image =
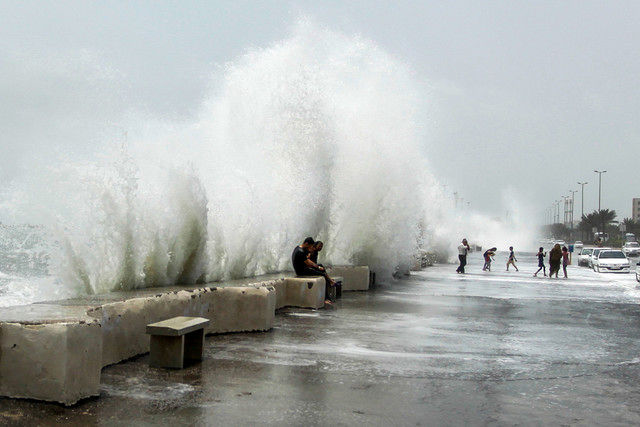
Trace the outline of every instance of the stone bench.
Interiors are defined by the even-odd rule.
[[[201,317],[193,317],[180,316],[155,323],[150,324],[146,326],[146,333],[150,335],[150,366],[162,368],[174,368],[181,369],[185,366],[185,361],[198,361],[202,359],[204,344],[204,330],[209,324],[209,320]]]
[[[324,277],[318,276],[310,276],[308,277],[288,277],[284,279],[284,287],[283,298],[280,299],[277,308],[288,307],[294,307],[318,309],[324,307],[325,295],[325,281]]]
[[[333,266],[327,271],[331,277],[338,276],[343,277],[342,291],[361,291],[368,290],[371,279],[370,278],[369,266]]]

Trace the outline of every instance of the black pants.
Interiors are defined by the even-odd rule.
[[[459,258],[460,264],[456,271],[461,273],[465,273],[465,266],[467,262],[466,259],[466,255],[459,255]]]

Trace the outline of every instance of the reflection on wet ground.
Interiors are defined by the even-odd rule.
[[[42,423],[65,422],[83,424],[131,425],[296,424],[326,425],[361,424],[377,425],[498,424],[640,424],[640,310],[633,278],[598,274],[571,266],[568,279],[533,278],[534,262],[526,258],[519,265],[521,272],[505,272],[503,266],[496,264],[492,273],[484,273],[473,259],[467,276],[456,275],[454,266],[437,266],[370,293],[346,293],[333,311],[287,309],[278,316],[272,332],[208,336],[204,362],[177,372],[149,368],[147,355],[103,370],[102,396],[70,408],[28,401],[0,400],[0,420],[11,423]]]

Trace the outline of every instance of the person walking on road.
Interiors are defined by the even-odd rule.
[[[558,274],[560,269],[560,265],[562,258],[562,252],[560,244],[555,244],[549,253],[549,257],[550,271],[549,277],[552,277],[555,272],[556,278],[558,278]]]
[[[458,256],[460,264],[456,271],[461,274],[465,274],[465,269],[467,254],[470,249],[469,245],[466,238],[463,238],[461,243],[458,247],[459,254]]]
[[[567,268],[569,261],[569,254],[568,250],[566,246],[562,246],[562,266],[565,280],[567,278],[568,278],[567,272]]]
[[[538,254],[537,252],[538,264],[538,270],[534,273],[534,277],[536,277],[540,270],[543,270],[543,273],[546,278],[546,272],[546,268],[544,263],[544,259],[546,255],[546,253],[544,253],[544,250],[542,246],[541,248],[540,246]]]
[[[491,271],[491,267],[492,259],[494,256],[497,249],[498,248],[494,247],[484,252],[483,256],[485,262],[483,267],[483,271]]]
[[[506,266],[506,271],[509,271],[509,266],[512,265],[517,270],[515,271],[519,271],[515,263],[517,260],[514,253],[513,246],[510,246],[509,248],[510,252],[508,260]]]

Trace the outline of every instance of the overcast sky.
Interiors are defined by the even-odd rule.
[[[597,208],[597,179],[593,169],[607,169],[603,179],[603,207],[617,209],[620,218],[631,216],[631,197],[640,197],[640,54],[640,2],[540,1],[469,2],[321,1],[113,2],[29,2],[0,0],[0,179],[8,181],[35,156],[47,156],[47,149],[63,141],[78,141],[78,149],[87,148],[106,133],[122,132],[118,124],[131,110],[142,111],[156,120],[185,121],[195,114],[210,82],[212,71],[251,48],[266,46],[287,36],[301,15],[348,35],[359,33],[414,69],[416,79],[428,89],[430,106],[424,150],[436,176],[481,211],[501,210],[502,190],[509,188],[542,211],[582,181],[590,182],[585,188],[585,212]]]

